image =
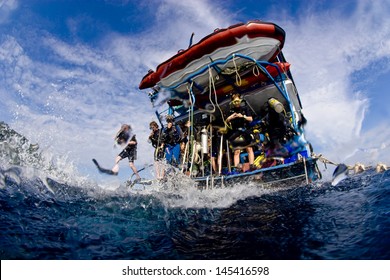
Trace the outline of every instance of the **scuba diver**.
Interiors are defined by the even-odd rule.
[[[156,175],[157,179],[162,179],[164,172],[163,166],[162,166],[160,161],[164,158],[165,154],[164,153],[164,145],[162,142],[162,132],[159,128],[159,127],[157,123],[158,122],[152,121],[149,125],[150,130],[152,130],[149,136],[148,141],[155,148],[154,155],[154,159]]]
[[[150,131],[151,130],[152,130],[149,136],[148,141],[148,142],[152,144],[152,145],[155,149],[154,156],[154,160],[160,160],[164,158],[164,153],[162,139],[162,131],[160,130],[158,125],[157,122],[153,121],[149,124]]]
[[[165,157],[168,163],[172,165],[177,167],[180,162],[180,143],[182,140],[182,131],[180,127],[174,123],[174,117],[171,115],[167,115],[166,118],[167,126],[163,129],[162,136],[162,141],[164,145],[165,151]]]
[[[133,135],[131,126],[127,124],[123,124],[120,129],[115,136],[115,140],[116,144],[120,145],[125,147],[118,155],[115,160],[115,164],[111,170],[113,175],[117,175],[119,170],[119,163],[123,158],[128,158],[130,167],[133,171],[136,176],[136,180],[141,180],[141,179],[135,166],[134,163],[137,157],[137,145],[136,134]]]
[[[239,93],[233,93],[231,96],[231,107],[229,112],[229,116],[226,118],[226,122],[230,123],[231,131],[228,136],[228,139],[232,146],[234,151],[234,166],[237,167],[240,162],[240,155],[241,149],[245,148],[248,154],[248,158],[251,170],[255,168],[253,164],[254,162],[254,154],[253,149],[250,145],[253,143],[253,138],[249,130],[246,129],[247,124],[253,121],[253,118],[245,103],[241,101],[243,101]]]
[[[275,98],[270,98],[264,105],[265,116],[263,119],[263,123],[262,125],[267,133],[269,138],[269,146],[267,150],[267,154],[273,156],[280,156],[285,157],[289,156],[289,152],[283,145],[285,144],[297,134],[293,128],[287,116],[283,105],[280,101]]]

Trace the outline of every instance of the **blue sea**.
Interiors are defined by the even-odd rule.
[[[44,260],[53,259],[92,260],[96,259],[109,260],[137,259],[150,260],[198,260],[202,259],[225,260],[235,259],[244,260],[330,260],[367,260],[390,259],[390,169],[380,174],[373,170],[349,177],[333,187],[326,179],[312,184],[282,188],[268,188],[247,184],[238,184],[231,188],[196,189],[188,178],[177,176],[162,184],[130,189],[123,187],[109,189],[87,180],[77,180],[73,178],[54,178],[42,171],[18,166],[1,166],[0,174],[0,259],[5,260],[23,259]]]

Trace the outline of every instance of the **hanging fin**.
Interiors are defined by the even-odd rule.
[[[334,171],[332,176],[332,180],[331,184],[332,186],[336,186],[337,184],[343,180],[348,177],[348,167],[344,164],[339,164]]]

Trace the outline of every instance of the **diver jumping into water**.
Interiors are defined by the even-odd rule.
[[[114,138],[117,145],[126,146],[118,155],[115,160],[115,163],[112,169],[106,169],[101,167],[95,159],[92,160],[97,167],[100,172],[111,175],[118,175],[119,167],[119,163],[123,158],[128,158],[130,167],[133,171],[136,176],[136,180],[141,180],[136,167],[135,168],[134,162],[137,157],[137,144],[136,135],[132,135],[132,131],[131,126],[127,124],[123,124],[117,133]]]
[[[132,131],[131,126],[127,124],[123,124],[120,129],[117,133],[115,137],[116,143],[122,146],[126,145],[124,149],[118,155],[115,160],[115,164],[111,170],[113,173],[113,175],[117,175],[119,170],[119,163],[123,158],[128,158],[130,167],[133,171],[139,181],[141,179],[134,164],[134,160],[136,160],[137,156],[137,145],[136,134],[132,135]]]

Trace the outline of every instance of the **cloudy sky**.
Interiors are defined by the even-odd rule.
[[[254,19],[275,22],[287,32],[284,51],[299,91],[308,123],[306,127],[307,137],[317,152],[336,162],[372,164],[381,161],[390,164],[390,94],[388,84],[390,77],[390,0],[346,0],[342,1],[270,0],[195,0],[191,1],[175,0],[136,1],[130,0],[0,0],[0,120],[4,121],[52,154],[64,156],[77,166],[79,172],[92,178],[102,179],[92,165],[91,158],[97,158],[104,166],[111,167],[119,148],[113,148],[113,136],[122,123],[131,123],[138,138],[139,159],[135,162],[140,168],[152,160],[152,150],[146,141],[149,133],[148,123],[156,117],[145,91],[138,90],[138,84],[149,69],[155,69],[158,64],[188,46],[191,33],[195,33],[194,44],[215,29]],[[121,163],[121,176],[132,174],[125,161]]]

